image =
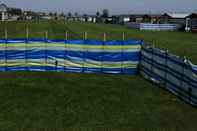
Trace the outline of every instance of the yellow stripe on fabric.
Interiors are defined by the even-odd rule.
[[[113,46],[103,45],[79,45],[75,44],[77,45],[73,44],[69,44],[65,46],[68,48],[73,48],[88,49],[140,49],[141,47],[141,45],[131,45],[121,46],[117,46],[111,45]]]
[[[18,48],[19,47],[24,48],[28,47],[26,48],[31,47],[56,47],[71,48],[86,49],[101,49],[108,50],[123,49],[123,50],[126,49],[140,49],[141,47],[141,45],[121,45],[123,46],[119,45],[87,45],[71,44],[67,44],[63,43],[59,44],[49,43],[51,44],[47,43],[16,43],[12,44],[6,44],[7,47],[14,47]],[[1,44],[0,47],[3,47],[1,46],[5,47],[5,44]]]

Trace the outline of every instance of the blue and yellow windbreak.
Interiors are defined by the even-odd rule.
[[[140,40],[116,41],[106,41],[106,42],[94,40],[56,40],[34,39],[12,39],[6,40],[0,39],[0,71],[16,71],[20,70],[41,71],[54,71],[77,72],[92,72],[105,73],[128,74],[136,74],[138,70],[138,65],[140,58],[140,54],[141,46],[143,42]]]

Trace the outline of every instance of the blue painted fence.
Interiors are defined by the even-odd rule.
[[[57,40],[35,39],[12,39],[6,40],[0,39],[0,71],[54,71],[77,72],[85,72],[90,73],[94,72],[99,73],[125,74],[134,75],[138,72],[138,66],[140,59],[141,44],[144,42],[140,40],[116,41],[109,41],[85,40]]]
[[[177,30],[181,27],[177,24],[156,24],[142,23],[128,23],[127,26],[129,28],[137,29],[141,30],[145,30],[160,31],[172,31]]]
[[[184,60],[174,55],[160,49],[147,46],[146,46],[142,48],[141,65],[141,71],[144,76],[149,79],[155,82],[166,86],[167,89],[179,97],[187,102],[196,106],[197,106],[197,66],[193,65],[190,61]]]

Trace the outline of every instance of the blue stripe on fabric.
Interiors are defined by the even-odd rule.
[[[104,45],[104,42],[103,41],[95,40],[86,40],[83,42],[87,45]]]
[[[84,59],[89,59],[97,61],[106,61],[113,62],[130,61],[139,61],[140,59],[140,54],[138,53],[101,53],[94,53],[90,52],[86,53],[82,52],[76,52],[70,51],[65,53],[64,51],[43,51],[45,50],[40,51],[34,50],[30,50],[32,51],[6,51],[6,54],[4,51],[0,51],[0,60],[4,60],[6,56],[7,61],[8,60],[19,59],[39,59],[48,57],[52,57],[60,59],[66,59],[72,57],[78,57]]]
[[[153,60],[154,63],[152,64],[149,60],[145,60],[149,58],[142,57],[142,60],[151,65],[153,65],[153,67],[163,71],[164,72],[166,72],[173,76],[177,79],[181,80],[195,88],[197,88],[193,83],[196,83],[197,85],[197,81],[195,81],[187,76],[185,76],[185,75],[178,72],[169,67],[168,66],[166,71],[165,67],[166,68],[164,65],[162,65],[159,63]],[[177,74],[181,76],[184,75],[184,78],[177,76]],[[169,70],[170,68],[170,72]],[[186,79],[188,80],[185,80]],[[191,82],[188,82],[189,81]]]
[[[197,79],[196,81],[185,75],[179,72],[178,72],[172,68],[165,65],[163,65],[154,60],[152,60],[148,58],[144,56],[142,56],[142,60],[143,60],[147,63],[151,65],[155,65],[154,66],[159,68],[163,71],[165,72],[166,71],[170,72],[171,71],[173,75],[176,75],[178,77],[176,74],[180,75],[181,77],[182,75],[189,81],[195,83],[197,83]],[[151,63],[151,61],[155,62],[153,63]],[[181,80],[184,78],[180,78]],[[166,70],[167,67],[168,70]],[[186,66],[185,67],[186,69]]]
[[[139,61],[140,59],[140,52],[136,52],[128,53],[129,52],[121,53],[111,53],[93,52],[89,52],[71,51],[60,51],[44,50],[40,50],[34,49],[36,50],[18,51],[7,50],[5,54],[5,51],[0,51],[0,59],[5,59],[5,55],[6,53],[6,57],[9,61],[9,59],[26,59],[24,58],[31,59],[39,58],[37,59],[44,58],[47,56],[50,56],[62,59],[66,59],[70,57],[77,57],[86,59],[90,59],[98,61],[107,61],[111,62],[126,61]]]
[[[6,43],[6,44],[19,43],[26,43],[27,41],[27,39],[9,39],[5,41]]]
[[[128,68],[123,69],[119,68],[112,68],[114,69],[106,68],[90,68],[84,67],[86,68],[80,67],[65,67],[61,66],[63,67],[57,66],[59,67],[51,66],[7,66],[9,67],[4,68],[6,67],[0,67],[0,71],[60,71],[71,72],[88,73],[100,73],[115,74],[119,74],[132,75],[136,75],[138,73],[138,69]]]
[[[152,48],[149,49],[143,48],[143,52],[144,51],[151,54],[152,56],[152,53],[155,55],[165,59],[167,58],[168,59],[172,62],[173,62],[176,64],[182,65],[186,64],[182,61],[182,62],[175,59],[173,59],[170,57],[168,56],[170,55],[163,55],[165,54],[162,55],[158,53],[154,52],[154,49],[152,52]]]
[[[123,45],[143,45],[143,40],[131,39],[130,39],[126,41],[123,41]]]

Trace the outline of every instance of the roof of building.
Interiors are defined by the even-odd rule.
[[[193,13],[188,16],[186,17],[189,18],[197,18],[197,13]]]
[[[185,18],[191,14],[192,13],[168,13],[166,14],[173,18]]]
[[[0,4],[0,12],[6,12],[7,10],[7,6],[4,4]]]

